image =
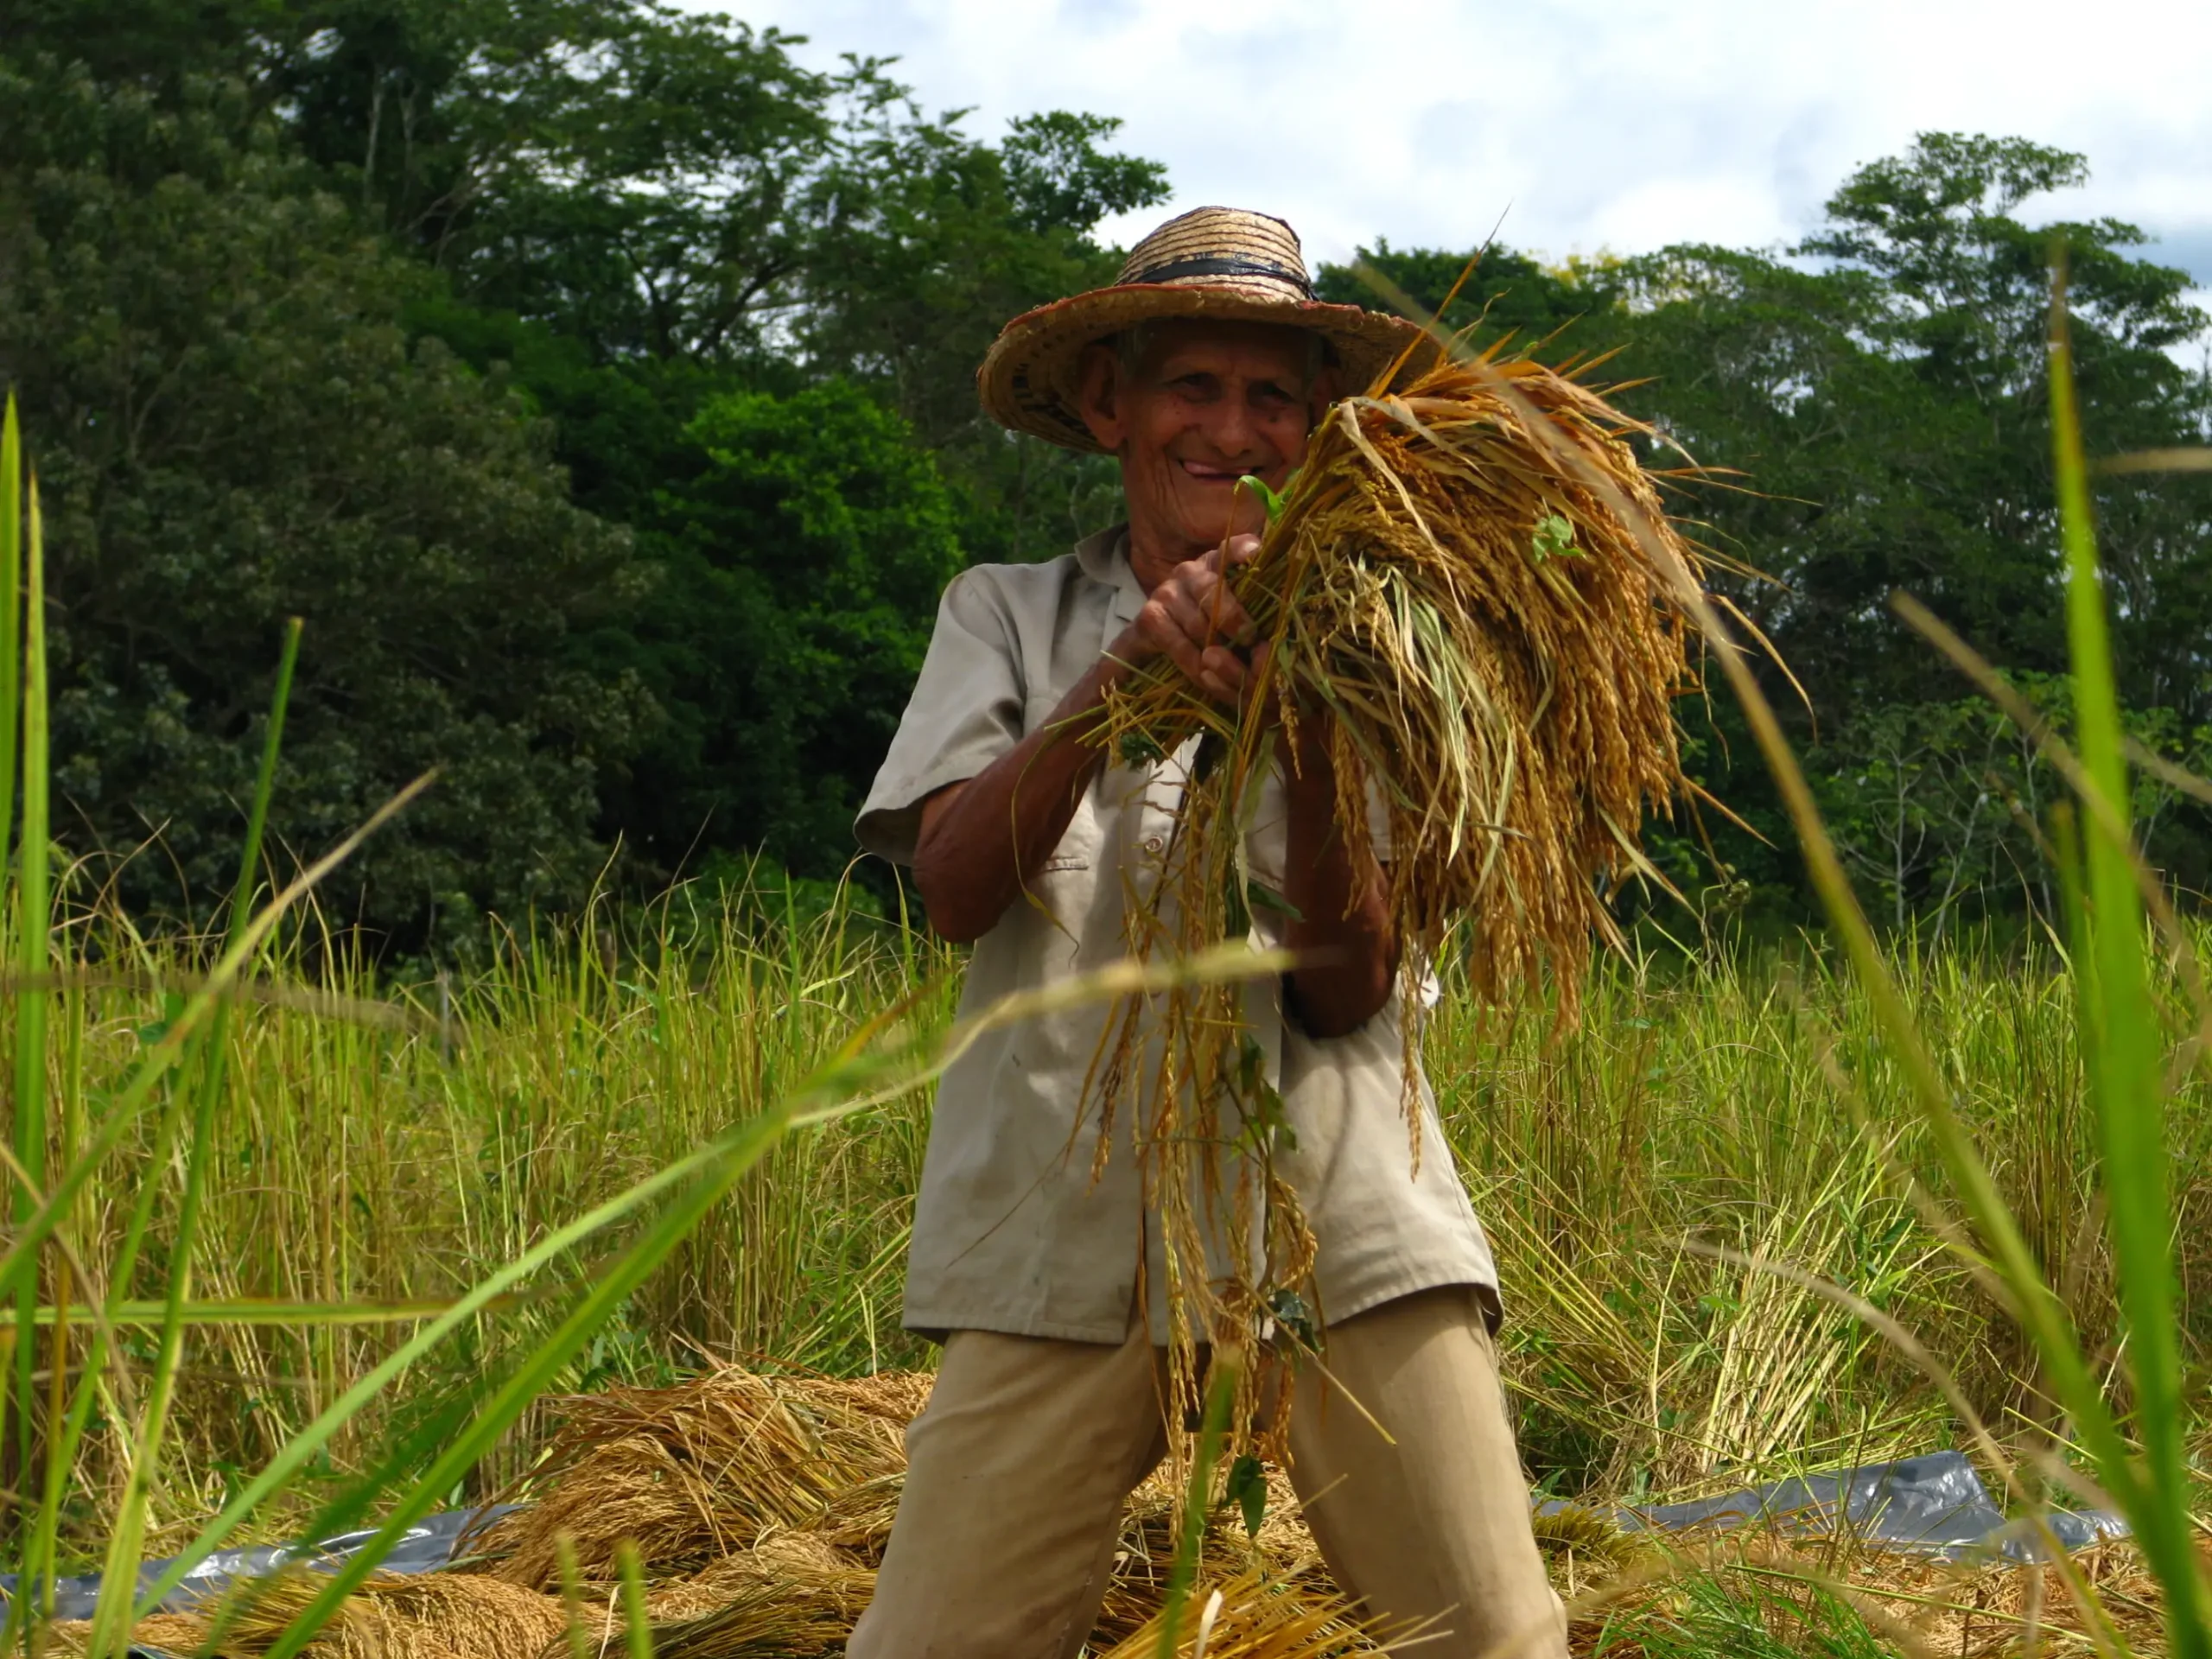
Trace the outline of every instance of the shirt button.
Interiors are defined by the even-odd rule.
[[[1142,845],[1147,853],[1157,855],[1163,850],[1164,843],[1163,839],[1156,835],[1146,838]]]

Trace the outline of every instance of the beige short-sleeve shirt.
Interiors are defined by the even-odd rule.
[[[987,1033],[949,1068],[939,1083],[909,1253],[905,1325],[931,1336],[964,1328],[1107,1343],[1124,1339],[1140,1279],[1151,1286],[1147,1317],[1155,1341],[1166,1339],[1159,1273],[1141,1275],[1140,1262],[1159,1246],[1127,1123],[1094,1179],[1100,1112],[1084,1088],[1109,1011],[1096,1007],[1055,1013]],[[1276,1161],[1298,1193],[1319,1249],[1314,1281],[1323,1319],[1334,1322],[1414,1291],[1452,1283],[1478,1286],[1495,1306],[1493,1257],[1440,1134],[1427,1080],[1421,1081],[1422,1156],[1415,1171],[1404,1118],[1399,1001],[1343,1039],[1313,1039],[1281,1015],[1279,987],[1248,988],[1245,1015],[1281,1090],[1297,1147]],[[922,801],[943,786],[974,777],[1045,720],[1144,602],[1118,527],[1045,564],[971,567],[948,587],[918,684],[855,828],[864,848],[899,863],[912,862]],[[1126,954],[1122,905],[1154,881],[1179,797],[1180,771],[1173,760],[1146,769],[1110,763],[1090,785],[1059,845],[1031,888],[973,948],[961,1014],[1118,960]],[[1278,887],[1287,837],[1276,786],[1249,830],[1249,857],[1258,879]],[[1255,918],[1254,945],[1274,944],[1268,918]]]

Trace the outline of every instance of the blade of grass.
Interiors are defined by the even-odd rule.
[[[21,703],[22,457],[17,409],[12,391],[6,399],[4,416],[0,416],[0,777],[6,784],[0,791],[0,859],[4,859],[12,836]]]
[[[1210,1508],[1214,1473],[1226,1437],[1240,1380],[1225,1344],[1215,1347],[1197,1446],[1184,1497],[1176,1545],[1166,1591],[1157,1653],[1160,1659],[1174,1659],[1179,1640],[1181,1620],[1194,1584]]]
[[[127,1618],[143,1545],[145,1514],[158,1464],[184,1348],[184,1306],[189,1301],[193,1258],[214,1135],[215,1116],[226,1084],[231,1001],[219,1001],[196,1050],[199,1068],[192,1132],[187,1144],[183,1189],[172,1243],[164,1319],[138,1431],[134,1440],[123,1502],[112,1529],[104,1572],[103,1585],[126,1585],[112,1595],[103,1594],[97,1607],[89,1649],[95,1656],[127,1645]],[[226,950],[236,946],[251,926],[255,883],[301,639],[302,623],[295,617],[286,629],[226,940]]]
[[[570,1659],[591,1659],[591,1648],[583,1624],[580,1572],[573,1535],[565,1530],[556,1535],[555,1540],[560,1591],[563,1609],[566,1642]]]
[[[635,1541],[625,1540],[618,1549],[618,1567],[629,1659],[652,1659],[653,1649],[649,1617],[646,1613],[643,1568]]]
[[[446,1300],[407,1302],[312,1302],[298,1300],[241,1299],[186,1302],[179,1311],[187,1324],[213,1327],[367,1326],[417,1322],[447,1313],[454,1304]],[[107,1318],[117,1328],[159,1326],[166,1316],[169,1303],[141,1299],[114,1301],[107,1306]],[[64,1310],[41,1306],[34,1314],[37,1327],[52,1326]],[[79,1310],[67,1309],[73,1323]],[[485,1311],[496,1311],[500,1305],[494,1302]]]
[[[2107,457],[2094,463],[2094,470],[2101,474],[2122,474],[2153,472],[2212,471],[2212,447],[2182,447],[2133,452]]]
[[[2084,1058],[2103,1138],[2103,1174],[2135,1400],[2134,1427],[2144,1452],[2138,1511],[2129,1516],[2165,1590],[2167,1632],[2173,1652],[2190,1659],[2212,1655],[2191,1532],[2171,1241],[2171,1217],[2163,1102],[2164,1047],[2145,958],[2145,916],[2126,834],[2129,798],[2120,709],[2074,386],[2063,255],[2053,261],[2049,357],[2053,448],[2067,569],[2067,614],[2079,753],[2087,780],[2107,810],[2086,813],[2082,837],[2086,869],[2085,945],[2076,960],[2094,969],[2081,979]]]
[[[43,609],[42,525],[35,475],[25,489],[24,567],[27,592],[21,694],[22,824],[16,879],[16,938],[19,969],[25,973],[46,973],[50,949],[47,675]],[[31,1217],[29,1192],[45,1184],[48,1133],[46,1117],[46,1032],[48,992],[28,988],[16,999],[14,1113],[16,1154],[24,1174],[16,1205],[19,1230]],[[38,1304],[39,1255],[32,1251],[13,1274],[19,1336],[15,1346],[17,1482],[28,1487],[35,1440],[35,1346],[29,1338],[29,1312]]]
[[[22,519],[22,460],[16,402],[11,391],[0,419],[0,882],[3,884],[12,829],[16,788],[20,691]],[[0,1459],[6,1455],[11,1406],[20,1408],[13,1425],[21,1438],[16,1452],[17,1481],[0,1480],[0,1516],[15,1505],[15,1486],[27,1477],[30,1425],[29,1402],[17,1395],[16,1355],[29,1338],[19,1327],[6,1336],[6,1351],[0,1354]],[[11,1214],[19,1227],[29,1213],[30,1194],[20,1188],[12,1202]],[[17,1535],[17,1527],[0,1527],[0,1535]],[[0,1297],[5,1294],[7,1278],[0,1274]]]

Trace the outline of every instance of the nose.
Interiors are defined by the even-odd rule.
[[[1264,445],[1244,396],[1233,395],[1224,397],[1210,408],[1207,435],[1225,461],[1249,462],[1256,461]]]

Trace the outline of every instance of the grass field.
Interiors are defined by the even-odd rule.
[[[2024,1435],[2049,1426],[2016,1326],[1911,1200],[1911,1180],[1941,1181],[1860,997],[1818,952],[1808,949],[1604,964],[1580,1030],[1554,1039],[1544,1017],[1493,1018],[1447,994],[1427,1046],[1450,1139],[1498,1247],[1510,1309],[1509,1348],[1531,1467],[1560,1491],[1679,1491],[1831,1462],[1960,1443],[1948,1406],[1915,1365],[1844,1312],[1773,1274],[1708,1253],[1717,1246],[1816,1273],[1885,1307],[1953,1367],[1982,1412]],[[794,920],[741,903],[702,922],[681,904],[639,917],[610,962],[609,930],[502,940],[493,968],[400,995],[346,969],[238,1011],[193,1274],[195,1300],[351,1308],[359,1323],[206,1324],[193,1335],[155,1504],[156,1541],[223,1498],[225,1482],[260,1465],[410,1329],[378,1311],[445,1301],[573,1217],[772,1101],[872,1014],[918,992],[920,1022],[948,1020],[954,961],[929,943],[836,909]],[[902,1247],[926,1128],[926,1090],[786,1139],[713,1211],[558,1380],[563,1390],[670,1378],[712,1352],[849,1373],[926,1363],[927,1351],[898,1327]],[[1899,965],[1916,1013],[1955,1078],[1984,1156],[2094,1347],[2110,1341],[2111,1269],[2092,1199],[2094,1164],[2068,984],[2048,952],[1999,954],[1967,944]],[[173,998],[162,955],[87,921],[79,943],[111,965],[107,982],[65,990],[53,1013],[54,1163],[81,1134],[85,1101],[114,1091]],[[154,1160],[152,1114],[80,1201],[72,1232],[86,1262],[111,1260],[140,1192],[157,1194],[133,1300],[156,1307],[168,1274],[179,1181]],[[2212,1268],[2212,1114],[2193,1078],[2172,1111],[2190,1346],[2201,1354],[2203,1274]],[[553,1288],[493,1312],[409,1379],[412,1407],[530,1345],[564,1302]],[[112,1432],[87,1442],[74,1522],[82,1543],[99,1535],[127,1459]],[[365,1412],[331,1450],[340,1470],[388,1441],[397,1405]],[[525,1465],[535,1430],[525,1418],[474,1480],[486,1491]]]

